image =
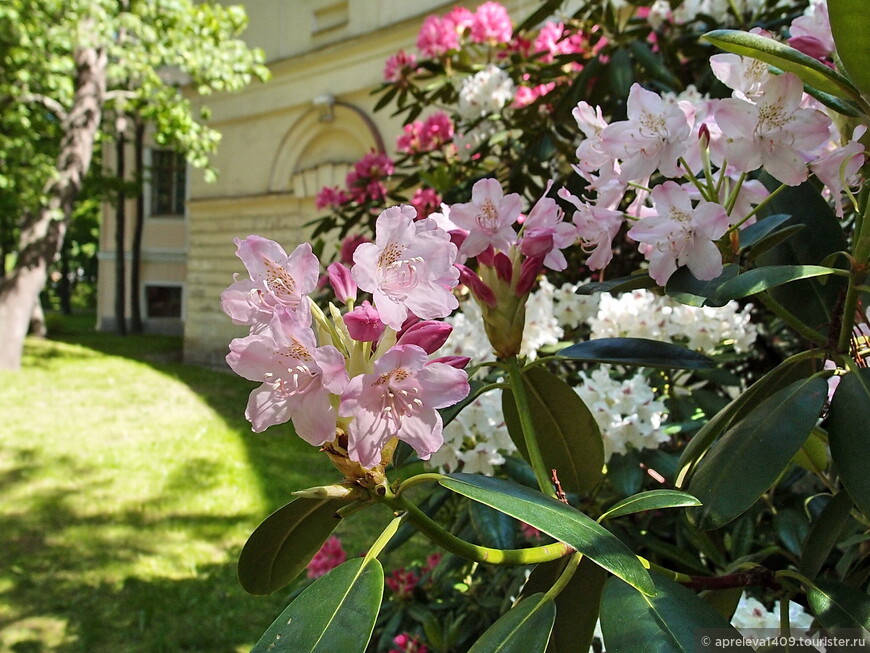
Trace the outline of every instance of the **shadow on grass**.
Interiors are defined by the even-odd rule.
[[[61,457],[37,462],[30,449],[4,451],[13,464],[0,475],[0,502],[6,503],[29,483],[27,510],[0,513],[0,530],[3,534],[0,563],[4,578],[0,594],[12,608],[12,613],[0,613],[0,649],[17,653],[51,651],[67,653],[114,651],[134,652],[183,651],[233,652],[259,639],[265,622],[283,606],[283,597],[250,597],[237,585],[235,563],[209,564],[195,568],[193,576],[177,579],[162,577],[144,579],[111,570],[140,565],[146,575],[149,559],[163,554],[164,544],[180,531],[198,534],[204,540],[237,526],[238,516],[160,514],[146,508],[103,514],[81,515],[67,501],[75,491],[57,487],[33,487],[33,478],[45,464],[65,471],[80,484],[89,486],[99,482],[96,468],[86,468],[80,462]]]

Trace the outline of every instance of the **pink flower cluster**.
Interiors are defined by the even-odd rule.
[[[331,570],[346,561],[346,554],[338,537],[333,535],[328,538],[307,565],[307,577],[314,579],[324,575]]]
[[[298,435],[314,446],[346,447],[347,457],[368,470],[382,463],[382,451],[396,439],[407,441],[424,460],[442,445],[442,422],[437,410],[456,403],[470,392],[464,368],[469,359],[429,359],[446,340],[452,327],[436,319],[447,316],[458,306],[452,290],[458,283],[457,248],[433,219],[417,220],[412,206],[387,208],[377,219],[375,242],[357,244],[351,269],[338,262],[329,266],[328,278],[336,294],[351,310],[343,315],[332,306],[329,317],[307,297],[317,285],[319,262],[308,243],[300,244],[289,256],[277,243],[255,235],[236,242],[237,254],[249,271],[249,279],[238,279],[222,295],[222,308],[236,324],[250,325],[249,335],[232,340],[226,362],[239,375],[262,384],[250,394],[246,415],[255,432],[291,420]],[[366,301],[354,308],[358,289],[371,294],[373,305]]]
[[[371,151],[355,164],[352,170],[347,174],[345,182],[351,199],[359,203],[363,203],[370,200],[375,201],[382,201],[386,199],[387,191],[384,180],[394,173],[394,163],[386,154]]]
[[[649,262],[651,275],[661,286],[684,264],[697,279],[709,280],[721,275],[723,264],[718,243],[725,235],[751,223],[756,208],[770,193],[750,176],[761,168],[785,185],[798,186],[814,172],[838,201],[845,183],[852,184],[865,156],[859,142],[860,130],[847,145],[833,145],[841,140],[833,124],[816,101],[804,94],[802,81],[792,74],[771,75],[764,63],[725,53],[711,58],[713,73],[733,91],[732,97],[718,100],[704,98],[680,99],[666,98],[635,84],[629,94],[626,120],[607,123],[600,110],[580,101],[573,115],[585,137],[577,149],[575,171],[586,180],[595,197],[578,198],[563,190],[558,194],[576,207],[573,219],[582,246],[589,252],[588,267],[602,269],[612,258],[612,241],[626,221],[630,224],[626,235],[639,243],[639,248]],[[622,211],[622,200],[630,190],[635,200]]]
[[[422,121],[415,121],[404,126],[403,132],[397,139],[396,148],[399,152],[413,154],[431,151],[440,148],[452,140],[454,133],[454,126],[452,121],[446,113],[438,111]]]
[[[419,636],[406,633],[401,633],[393,638],[393,643],[400,648],[390,648],[389,653],[428,653],[429,649],[421,642]]]
[[[424,21],[417,38],[417,48],[424,57],[437,58],[460,48],[462,39],[467,37],[473,43],[491,45],[510,42],[513,31],[512,21],[506,9],[499,3],[490,1],[482,3],[473,13],[462,7],[456,7],[444,16],[430,15]]]
[[[424,565],[417,572],[412,568],[401,568],[393,570],[389,576],[385,579],[385,583],[398,600],[406,600],[410,598],[421,581],[430,578],[432,572],[441,560],[442,555],[439,552],[428,556]]]

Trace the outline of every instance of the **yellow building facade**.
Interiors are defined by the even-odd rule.
[[[431,13],[443,14],[459,3],[473,10],[480,2],[441,2],[433,0],[247,0],[250,24],[243,37],[249,45],[264,49],[273,78],[266,84],[255,83],[238,93],[213,96],[204,99],[212,112],[209,124],[223,134],[214,162],[219,175],[217,183],[206,183],[200,172],[187,170],[185,189],[169,188],[169,192],[183,192],[183,214],[164,214],[173,203],[146,186],[146,216],[141,265],[143,317],[147,331],[184,333],[184,360],[195,364],[222,365],[229,340],[246,333],[246,328],[233,326],[220,309],[220,294],[244,268],[235,254],[234,240],[254,233],[280,242],[289,251],[309,236],[303,225],[318,216],[313,199],[323,185],[341,185],[352,164],[371,149],[392,151],[402,123],[387,111],[373,112],[377,98],[370,92],[382,82],[385,60],[399,50],[414,51],[417,34],[424,18]],[[98,298],[98,329],[114,329],[114,280],[115,256],[113,213],[107,208],[101,240]],[[526,16],[539,3],[517,0],[503,3],[517,22]],[[146,164],[164,154],[149,149]],[[110,170],[114,164],[110,152],[105,161]]]

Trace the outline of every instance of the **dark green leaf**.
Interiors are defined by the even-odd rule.
[[[535,594],[523,600],[513,607],[490,626],[471,648],[468,653],[545,653],[556,616],[556,606],[552,600],[542,601],[544,594]]]
[[[832,400],[827,425],[831,455],[845,487],[853,501],[865,515],[870,516],[870,475],[867,470],[868,452],[870,448],[870,369],[865,368],[856,373],[849,373],[842,377]]]
[[[706,306],[724,306],[729,300],[720,300],[716,298],[717,289],[727,281],[737,276],[740,267],[731,263],[724,267],[723,272],[719,277],[708,281],[701,281],[695,278],[686,266],[681,267],[669,278],[665,287],[665,291],[668,296],[684,304],[697,307]]]
[[[720,590],[706,590],[700,594],[700,598],[713,608],[725,619],[730,622],[742,596],[744,591],[744,587],[737,587]]]
[[[740,251],[754,247],[760,242],[767,238],[771,234],[781,229],[784,224],[790,220],[792,216],[788,214],[777,214],[775,215],[770,215],[739,231],[740,243],[739,247]]]
[[[524,371],[523,376],[528,404],[544,463],[547,469],[555,469],[565,492],[584,493],[592,489],[599,481],[603,473],[604,459],[603,441],[595,418],[574,390],[563,380],[541,367],[533,367]],[[513,393],[509,388],[502,392],[502,408],[509,434],[523,457],[528,461],[528,454]]]
[[[252,649],[252,653],[330,653],[340,651],[344,653],[363,653],[371,636],[382,600],[384,580],[382,567],[376,559],[356,558],[336,567],[304,590],[277,618]]]
[[[645,475],[634,450],[623,454],[614,454],[607,463],[607,478],[616,490],[623,496],[630,496],[640,491]]]
[[[817,377],[796,382],[768,397],[751,412],[732,427],[698,464],[688,488],[704,505],[691,513],[702,528],[718,528],[744,512],[771,486],[801,447],[814,426],[827,396],[827,385],[824,379]]]
[[[804,358],[787,360],[766,374],[719,412],[698,431],[682,453],[679,464],[680,470],[676,483],[678,487],[684,487],[695,466],[714,441],[725,431],[754,408],[772,393],[799,379],[809,376],[815,372],[813,359]]]
[[[489,548],[506,549],[514,548],[515,543],[516,523],[511,517],[486,505],[476,502],[469,502],[469,507],[472,526],[479,539],[480,544]]]
[[[800,554],[801,544],[809,532],[809,525],[806,517],[804,513],[791,508],[785,508],[778,511],[774,517],[773,522],[773,528],[786,550],[796,556]]]
[[[817,576],[837,542],[845,524],[848,520],[853,504],[851,497],[844,491],[840,491],[830,500],[812,525],[810,532],[802,548],[799,567],[800,573],[808,578],[813,579]]]
[[[632,552],[616,537],[583,513],[559,501],[548,497],[534,490],[497,478],[466,474],[453,474],[438,481],[445,487],[457,493],[490,506],[526,523],[569,545],[612,573],[643,592],[653,591],[652,582],[647,571]]]
[[[531,29],[536,27],[559,9],[565,0],[547,0],[537,9],[519,24],[515,29],[515,33]]]
[[[714,629],[739,641],[740,633],[716,611],[690,590],[660,575],[655,575],[656,596],[650,597],[634,591],[618,579],[612,578],[605,584],[601,607],[601,626],[604,639],[604,647],[608,653],[695,653],[698,649],[698,629]],[[743,653],[755,653],[749,645],[739,646],[735,644],[728,650]]]
[[[870,58],[870,46],[867,36],[870,31],[870,15],[867,11],[867,4],[862,0],[828,0],[827,4],[832,33],[835,42],[837,54],[853,84],[858,87],[866,98],[870,97],[870,71],[867,66],[867,62]]]
[[[746,256],[747,260],[752,261],[763,254],[789,238],[803,230],[805,226],[801,224],[784,227],[775,231],[765,238],[759,241],[756,245],[751,248]]]
[[[599,521],[650,510],[681,507],[699,506],[700,502],[693,496],[685,492],[668,489],[658,489],[644,492],[626,498],[611,507],[600,516]]]
[[[795,187],[787,187],[769,202],[761,212],[761,216],[780,214],[788,214],[793,216],[788,225],[805,225],[804,229],[755,258],[757,266],[794,265],[817,265],[829,255],[848,248],[842,225],[830,206],[813,183],[809,181]],[[828,323],[839,318],[837,307],[847,282],[841,277],[827,277],[823,284],[813,278],[801,280],[771,289],[769,294],[805,324],[824,334]],[[780,183],[763,173],[760,178],[770,190],[779,187]]]
[[[617,48],[612,54],[608,70],[609,86],[614,96],[620,98],[627,97],[635,78],[634,70],[632,60],[629,51],[624,48]]]
[[[642,366],[673,369],[694,369],[714,367],[713,361],[703,354],[672,343],[640,338],[601,338],[572,345],[558,352],[558,356],[583,361],[635,366]]]
[[[586,558],[583,558],[573,577],[555,599],[556,607],[556,618],[547,653],[574,653],[588,650],[592,640],[598,618],[600,598],[604,584],[609,576],[606,571]],[[568,558],[536,565],[523,589],[523,595],[548,591],[565,569]]]
[[[716,292],[716,297],[721,300],[737,299],[750,296],[794,281],[833,274],[835,270],[831,268],[812,265],[785,265],[783,266],[770,266],[754,269],[744,273],[722,284]]]
[[[655,79],[667,86],[669,90],[676,92],[683,89],[683,85],[679,79],[667,68],[659,55],[654,54],[647,43],[641,40],[633,40],[629,42],[629,48],[638,63],[645,68],[648,74]]]
[[[815,586],[808,589],[807,594],[807,599],[813,613],[826,632],[833,634],[842,629],[858,631],[859,635],[870,642],[870,596],[858,589],[829,578],[820,578],[815,581]],[[862,648],[856,650],[870,650],[870,646],[866,645]]]
[[[393,85],[380,97],[372,111],[376,112],[384,108],[388,104],[395,98],[397,94],[399,89],[399,85]]]
[[[238,575],[242,587],[251,594],[268,594],[289,584],[305,567],[339,523],[334,514],[345,502],[337,500],[299,498],[292,501],[266,518],[250,536],[240,555],[238,566]]]
[[[783,43],[767,37],[738,30],[714,30],[704,35],[703,39],[722,49],[736,54],[761,60],[783,71],[797,74],[804,83],[831,95],[842,98],[856,98],[858,94],[857,90],[847,78],[815,59]]]
[[[656,282],[645,273],[640,274],[634,274],[630,276],[617,278],[601,282],[592,282],[579,287],[576,291],[577,294],[584,295],[591,295],[601,292],[608,292],[612,294],[639,289],[646,289],[656,287]]]

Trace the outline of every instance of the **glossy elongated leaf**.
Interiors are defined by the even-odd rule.
[[[700,649],[699,629],[713,629],[723,637],[732,637],[738,642],[741,634],[713,608],[706,603],[693,592],[673,581],[656,574],[654,578],[657,594],[651,597],[636,592],[616,578],[609,579],[604,587],[601,606],[601,625],[605,650],[610,653],[694,653]],[[747,645],[741,646],[736,644],[727,650],[742,653],[754,653],[754,649]]]
[[[643,592],[654,592],[650,576],[638,559],[619,539],[596,522],[578,510],[529,488],[497,478],[468,474],[452,474],[440,480],[440,484],[454,492],[490,506],[526,523],[569,545],[589,558],[597,564]]]
[[[600,282],[592,282],[579,287],[575,292],[580,295],[590,295],[601,292],[608,292],[614,294],[639,289],[644,289],[656,287],[656,282],[645,273],[642,274],[634,274],[629,276],[616,278]]]
[[[592,489],[601,480],[604,463],[604,449],[600,429],[594,417],[575,391],[563,380],[540,366],[523,371],[525,391],[541,454],[547,469],[555,469],[564,490],[570,493],[584,493]],[[511,437],[521,455],[528,461],[528,454],[513,393],[509,388],[502,392],[502,405],[505,422]]]
[[[827,396],[827,385],[824,379],[816,377],[795,382],[766,398],[750,413],[729,429],[698,464],[688,488],[689,492],[698,498],[703,505],[690,513],[702,528],[718,528],[744,512],[773,484],[812,431]]]
[[[777,214],[775,215],[770,215],[739,231],[739,250],[742,251],[753,247],[781,228],[787,222],[791,219],[791,215],[787,214]]]
[[[849,373],[842,377],[832,400],[827,425],[831,454],[844,486],[855,503],[864,514],[870,516],[870,475],[867,470],[867,456],[870,449],[870,369],[865,368],[856,373]]]
[[[788,214],[793,216],[787,226],[804,225],[804,229],[755,258],[758,266],[799,265],[818,265],[831,254],[848,248],[841,222],[813,184],[809,181],[795,187],[787,187],[770,200],[761,211],[761,216]],[[842,292],[846,286],[846,280],[838,276],[826,277],[823,283],[814,278],[804,279],[773,288],[769,291],[770,295],[804,323],[822,333],[826,333],[826,326],[833,320],[839,319],[837,307]],[[759,178],[770,191],[779,187],[780,183],[764,172]]]
[[[558,356],[575,360],[633,366],[641,366],[672,369],[698,369],[714,367],[712,359],[700,353],[672,343],[640,338],[601,338],[572,345],[558,352]]]
[[[743,298],[795,281],[808,278],[831,275],[836,271],[831,268],[812,265],[785,265],[783,266],[770,266],[753,269],[738,276],[722,284],[716,291],[716,297],[721,300]]]
[[[813,359],[804,358],[792,358],[785,361],[762,377],[708,421],[695,435],[684,450],[679,461],[680,470],[677,476],[676,487],[685,487],[696,465],[712,444],[721,434],[746,415],[767,397],[796,380],[808,377],[815,372]]]
[[[516,522],[510,516],[483,504],[475,502],[469,502],[469,509],[472,526],[479,539],[480,544],[489,548],[508,549],[514,548],[515,544]]]
[[[684,304],[698,307],[705,306],[724,306],[728,300],[717,299],[716,294],[721,285],[737,276],[740,267],[733,264],[727,264],[720,276],[708,281],[702,281],[695,278],[686,266],[681,267],[669,278],[665,287],[665,291],[668,296]]]
[[[252,649],[252,653],[324,653],[338,651],[345,653],[363,653],[371,636],[382,600],[384,581],[383,570],[377,559],[357,558],[340,565],[316,580],[299,595],[277,618]]]
[[[552,600],[541,601],[545,595],[541,593],[530,596],[511,608],[489,627],[471,648],[468,653],[545,653],[556,616],[556,606]]]
[[[819,61],[781,42],[758,35],[738,30],[715,30],[703,35],[703,39],[726,51],[760,60],[786,72],[795,73],[806,84],[834,96],[842,98],[856,98],[859,92],[850,81],[840,73],[829,68]]]
[[[305,567],[339,523],[334,514],[345,502],[339,500],[298,498],[274,512],[261,523],[249,538],[240,555],[238,565],[238,574],[241,585],[247,592],[257,595],[269,594],[289,584]]]
[[[832,634],[842,629],[852,630],[857,636],[865,638],[865,648],[860,650],[870,650],[870,614],[870,596],[858,589],[829,578],[819,578],[807,592],[807,599],[812,611],[825,631]]]
[[[609,519],[645,511],[671,508],[697,506],[701,505],[700,500],[688,493],[676,490],[666,489],[658,489],[644,492],[626,498],[611,507],[599,518],[599,522]]]
[[[574,653],[588,650],[592,642],[599,613],[600,599],[604,584],[609,576],[605,570],[584,557],[572,578],[555,599],[556,607],[556,619],[550,639],[548,653]],[[566,568],[568,558],[536,565],[523,589],[523,595],[548,591]]]
[[[804,576],[813,579],[817,576],[837,542],[844,526],[848,520],[854,502],[846,491],[840,491],[829,501],[813,524],[806,540],[803,544],[800,560],[799,569]]]
[[[828,0],[828,10],[832,33],[836,46],[837,53],[851,80],[866,97],[870,97],[870,71],[867,66],[867,62],[870,58],[870,46],[867,36],[870,31],[870,15],[868,15],[866,3],[861,0]]]

